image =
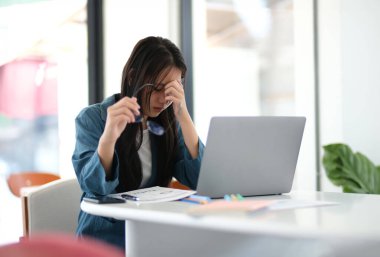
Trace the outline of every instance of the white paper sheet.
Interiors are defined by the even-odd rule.
[[[333,202],[320,201],[306,200],[305,200],[285,199],[287,200],[279,200],[275,202],[275,203],[268,207],[268,210],[282,210],[291,209],[302,208],[317,207],[322,206],[337,205],[337,203]]]
[[[185,190],[170,188],[155,186],[156,187],[145,188],[126,192],[115,194],[108,195],[109,196],[126,200],[129,201],[121,196],[126,194],[140,198],[137,201],[133,200],[129,200],[139,203],[151,203],[171,201],[181,199],[196,193],[196,191],[190,190]]]

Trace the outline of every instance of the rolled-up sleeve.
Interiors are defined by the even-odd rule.
[[[106,195],[114,192],[119,182],[118,180],[119,164],[117,153],[115,151],[112,167],[112,178],[106,178],[106,174],[99,158],[97,149],[99,141],[104,129],[104,123],[100,116],[100,111],[93,106],[85,109],[78,115],[75,121],[76,131],[76,143],[74,152],[72,157],[72,161],[75,172],[81,187],[82,191],[88,194],[102,195]]]
[[[185,185],[194,190],[196,189],[200,170],[201,162],[203,157],[204,145],[198,137],[198,156],[193,159],[184,142],[184,141],[181,129],[179,129],[179,152],[178,157],[175,164],[174,177],[180,182]]]

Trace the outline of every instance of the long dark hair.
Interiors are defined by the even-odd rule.
[[[171,68],[178,68],[182,73],[182,78],[184,77],[187,69],[182,55],[179,49],[170,40],[159,37],[148,37],[139,41],[134,48],[123,70],[121,88],[121,92],[117,100],[125,96],[132,97],[139,88],[146,83],[156,83],[159,77],[170,71]],[[142,123],[129,123],[115,144],[119,157],[119,184],[116,190],[120,192],[137,189],[141,185],[142,177],[141,162],[137,151],[141,147],[143,130]],[[156,165],[157,171],[155,185],[163,186],[167,186],[171,180],[173,173],[174,160],[178,146],[178,139],[176,122],[172,122],[175,117],[172,105],[158,116],[151,119],[158,123],[163,125],[167,130],[164,135],[160,136],[151,135],[155,143],[156,149],[152,149],[156,154]],[[149,108],[149,97],[145,97],[146,105],[142,104],[142,100],[141,93],[146,90],[141,90],[137,97],[138,102],[141,107],[146,106]],[[139,111],[144,113],[143,109]]]

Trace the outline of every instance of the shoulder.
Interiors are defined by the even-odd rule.
[[[100,103],[93,104],[82,109],[76,118],[77,121],[81,120],[86,122],[90,120],[95,121],[101,121],[105,122],[107,117],[107,108],[115,103],[115,95],[112,95]]]

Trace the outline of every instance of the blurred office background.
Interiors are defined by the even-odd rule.
[[[20,200],[10,193],[6,183],[8,174],[29,170],[54,172],[63,177],[75,177],[71,162],[75,139],[74,118],[81,109],[119,91],[122,69],[133,47],[139,39],[153,34],[169,38],[181,48],[188,64],[189,71],[186,81],[187,102],[200,136],[205,143],[211,116],[228,115],[299,115],[308,117],[293,187],[294,190],[341,191],[328,181],[321,166],[322,145],[337,142],[347,143],[356,151],[364,152],[376,165],[380,163],[380,139],[377,135],[380,130],[380,72],[379,67],[380,53],[377,48],[380,44],[380,1],[374,0],[137,0],[0,0],[0,244],[15,241],[22,235],[21,208]]]

